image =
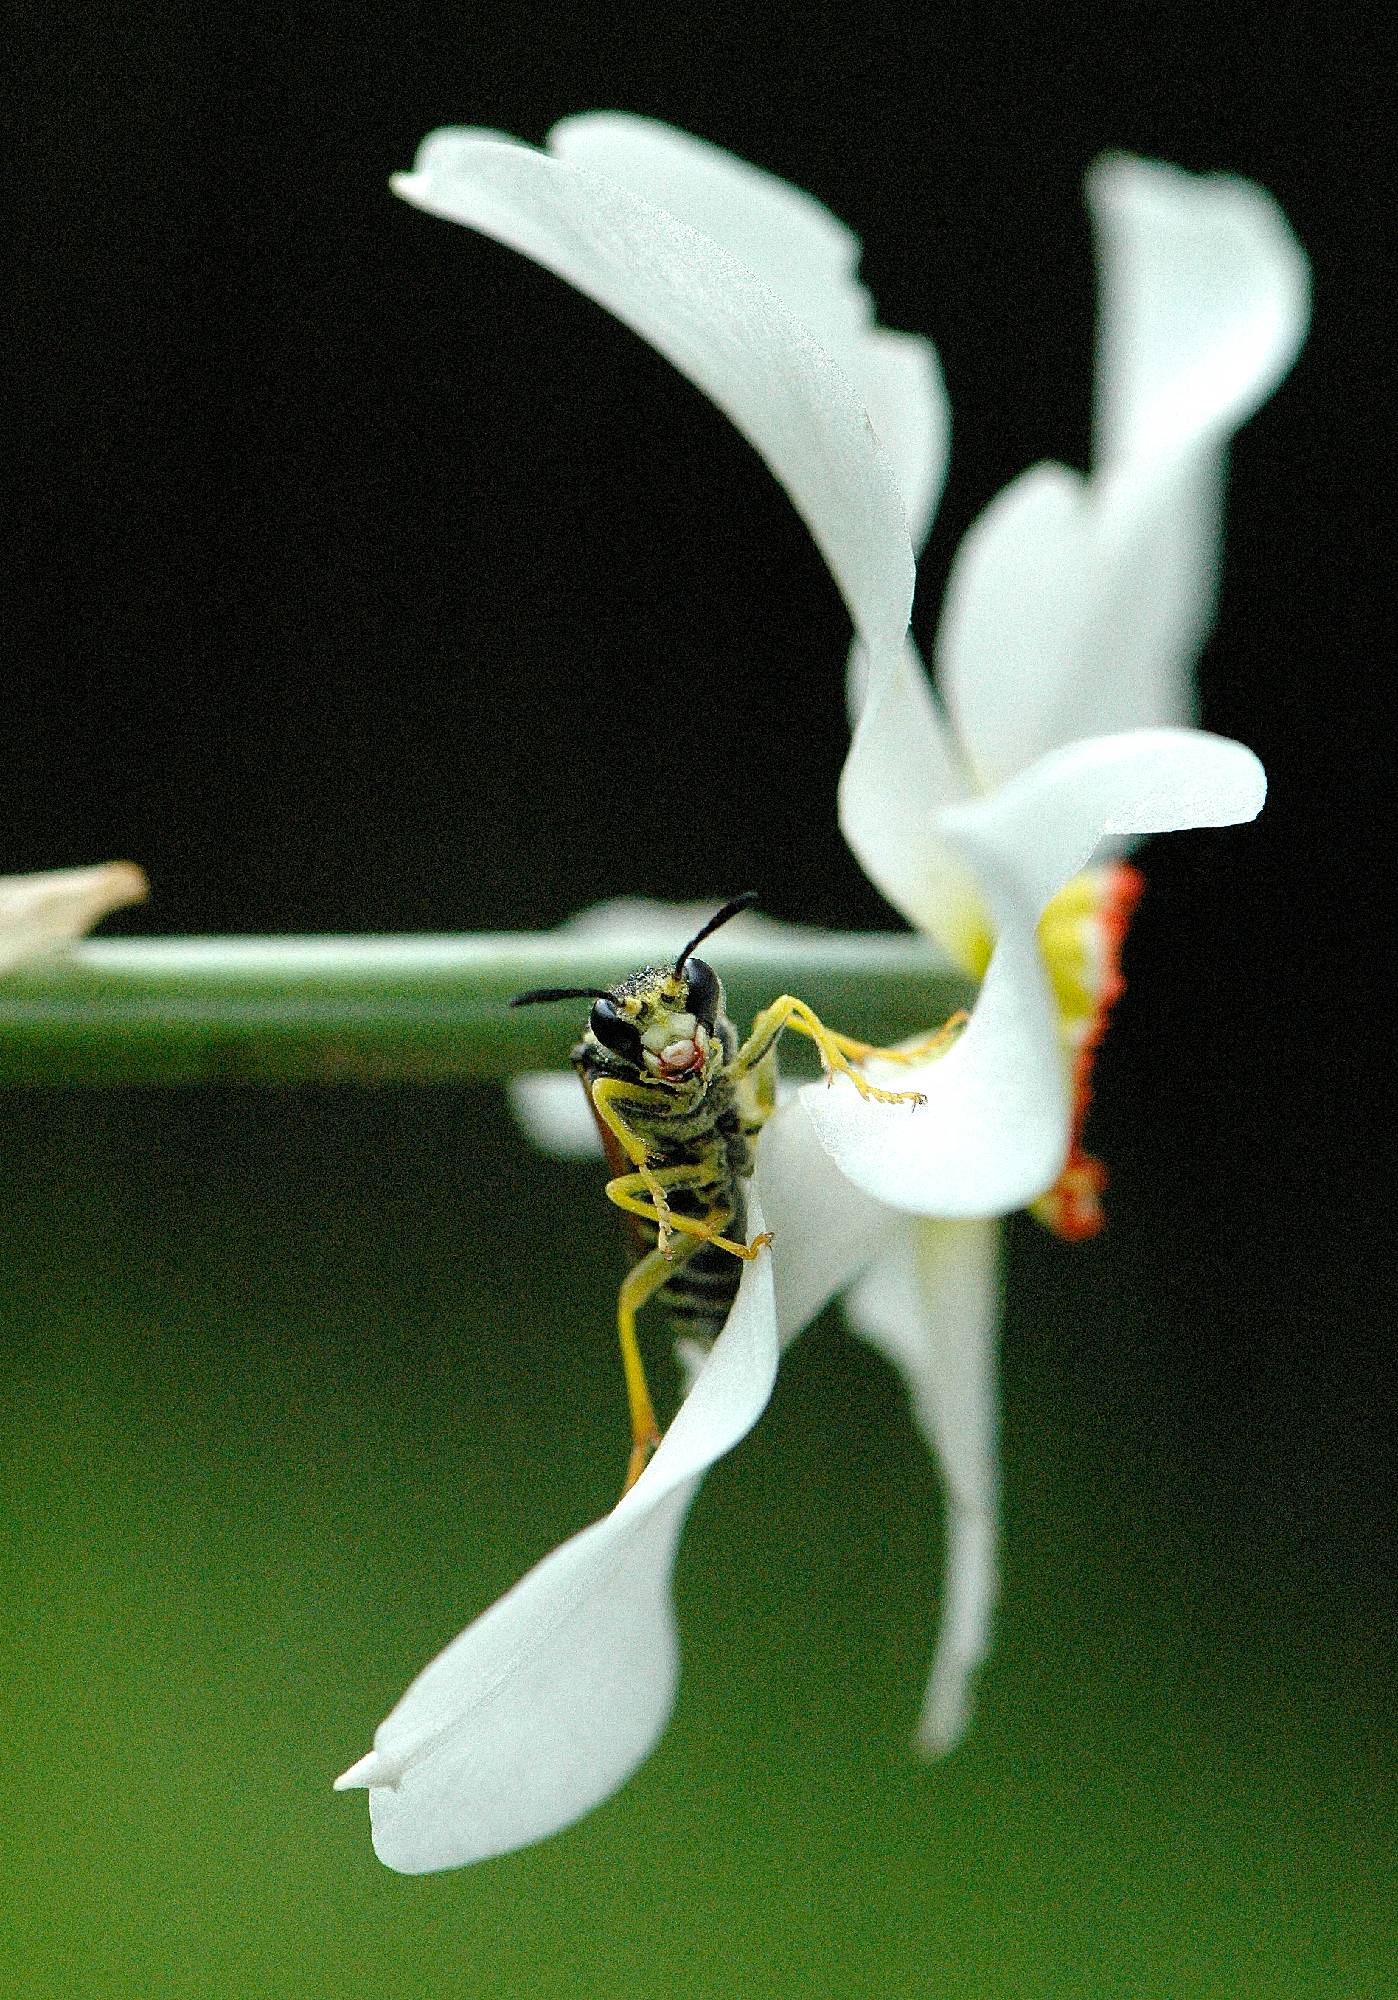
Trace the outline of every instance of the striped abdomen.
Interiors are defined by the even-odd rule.
[[[675,1333],[707,1340],[717,1336],[728,1314],[740,1282],[743,1265],[739,1257],[704,1243],[683,1262],[679,1264],[657,1295],[657,1301],[666,1308]],[[723,1234],[744,1242],[746,1235],[745,1204],[740,1186],[733,1184],[728,1199],[735,1205],[732,1215],[723,1225]]]
[[[627,1103],[627,1122],[649,1148],[652,1166],[703,1168],[705,1179],[694,1187],[671,1187],[667,1192],[671,1213],[703,1220],[729,1239],[746,1240],[746,1213],[742,1182],[752,1171],[754,1143],[760,1120],[735,1106],[729,1081],[721,1073],[698,1103],[683,1105],[657,1090],[653,1107]],[[666,1308],[675,1332],[704,1340],[717,1336],[726,1318],[741,1279],[742,1259],[676,1231],[670,1247],[674,1268],[653,1298]],[[655,1249],[658,1233],[654,1221],[628,1213],[624,1219],[634,1259]],[[597,1118],[599,1132],[612,1174],[623,1176],[634,1169],[603,1119]],[[599,1069],[586,1045],[580,1045],[572,1054],[588,1094]]]

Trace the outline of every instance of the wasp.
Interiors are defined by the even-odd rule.
[[[777,1041],[788,1028],[811,1040],[828,1079],[846,1074],[864,1098],[916,1107],[925,1101],[917,1092],[893,1093],[874,1087],[854,1066],[873,1055],[903,1061],[923,1059],[948,1041],[965,1016],[955,1017],[931,1039],[903,1052],[875,1048],[827,1028],[804,1001],[785,993],[759,1013],[745,1042],[727,1015],[721,978],[695,951],[709,936],[758,899],[751,890],[728,901],[688,942],[672,965],[644,967],[611,989],[539,988],[513,996],[512,1007],[584,998],[593,1000],[588,1025],[570,1056],[587,1094],[612,1174],[604,1191],[629,1220],[634,1260],[618,1295],[618,1330],[631,1420],[632,1446],[623,1493],[634,1484],[661,1438],[635,1330],[638,1312],[652,1300],[665,1305],[676,1330],[707,1343],[719,1333],[736,1293],[743,1263],[758,1256],[771,1239],[768,1232],[746,1241],[744,1185],[754,1171],[757,1137],[777,1102]]]

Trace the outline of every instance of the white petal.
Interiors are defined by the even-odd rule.
[[[1224,446],[1290,367],[1305,329],[1308,283],[1305,258],[1276,206],[1260,188],[1230,177],[1199,178],[1162,165],[1117,156],[1098,162],[1087,182],[1101,264],[1097,468],[1091,482],[1054,464],[1037,467],[1007,488],[970,529],[953,565],[937,640],[938,677],[963,746],[982,785],[993,785],[1050,749],[1090,733],[1186,723],[1194,714],[1194,669],[1215,613],[1221,552]]]
[[[867,653],[856,638],[849,648],[846,670],[846,700],[847,716],[852,736],[863,710],[867,697],[870,668]]]
[[[507,1087],[511,1110],[528,1138],[542,1153],[561,1160],[601,1159],[604,1152],[586,1091],[576,1073],[568,1072],[533,1072],[512,1079]]]
[[[901,1219],[853,1185],[835,1166],[798,1103],[788,1101],[769,1121],[758,1139],[756,1181],[767,1226],[773,1235],[772,1254],[778,1324],[784,1347],[840,1292],[901,1225]]]
[[[1228,175],[1196,176],[1159,163],[1114,154],[1097,161],[1086,181],[1101,276],[1096,454],[1099,463],[1178,456],[1202,439],[1221,443],[1261,405],[1290,367],[1304,338],[1310,306],[1307,261],[1278,205],[1256,184]]]
[[[1040,1195],[1058,1177],[1068,1144],[1068,1091],[1055,1014],[1035,930],[1043,908],[1104,844],[1158,831],[1238,822],[1256,816],[1265,795],[1265,777],[1256,756],[1240,744],[1192,730],[1143,730],[1078,742],[1048,755],[992,793],[941,814],[939,833],[960,850],[983,891],[997,942],[971,1021],[949,1053],[920,1067],[868,1071],[883,1086],[924,1092],[927,1102],[915,1111],[863,1102],[846,1079],[802,1091],[802,1105],[839,1170],[873,1198],[910,1213],[962,1218],[1005,1213]]]
[[[931,935],[957,958],[967,921],[980,907],[975,885],[957,854],[936,836],[939,814],[970,796],[969,786],[921,663],[910,641],[896,651],[853,653],[851,680],[866,676],[854,736],[839,784],[839,824],[848,844],[871,881],[912,926]]]
[[[979,852],[993,850],[1039,912],[1104,844],[1156,832],[1239,823],[1256,817],[1265,799],[1266,776],[1255,754],[1240,743],[1193,729],[1155,729],[1088,738],[1052,752],[990,794],[944,815],[943,830]]]
[[[433,133],[422,143],[412,174],[394,176],[394,191],[428,211],[479,229],[563,277],[643,336],[719,406],[762,455],[801,513],[837,580],[856,626],[874,649],[898,644],[906,628],[912,599],[913,556],[898,486],[859,397],[845,372],[771,289],[728,251],[651,202],[612,181],[548,155],[461,129]]]
[[[945,392],[935,352],[926,339],[876,327],[874,302],[857,277],[861,243],[856,235],[807,192],[704,141],[655,121],[620,113],[591,113],[565,119],[549,133],[547,148],[559,158],[602,175],[669,212],[741,260],[805,326],[845,371],[867,410],[898,480],[915,548],[924,542],[945,477],[949,424]]]
[[[868,1075],[883,1087],[924,1092],[927,1102],[916,1108],[863,1101],[847,1078],[805,1087],[799,1103],[838,1169],[867,1194],[893,1208],[915,1214],[968,1218],[1005,1214],[1041,1194],[1058,1177],[1069,1140],[1069,1096],[1053,1006],[1035,929],[1038,914],[990,846],[976,856],[997,932],[997,944],[969,1024],[949,1052],[923,1066],[869,1066]]]
[[[851,365],[851,375],[868,411],[876,435],[891,464],[901,494],[913,549],[922,552],[945,485],[950,449],[950,408],[936,348],[923,337],[900,331],[875,329],[866,339]]]
[[[691,1393],[712,1352],[713,1340],[708,1336],[680,1336],[675,1339],[673,1351],[676,1365],[680,1375],[682,1395],[686,1396]]]
[[[655,1745],[671,1710],[679,1667],[670,1579],[680,1527],[704,1471],[750,1429],[770,1396],[778,1360],[771,1264],[761,1257],[746,1266],[730,1319],[648,1468],[613,1512],[557,1548],[423,1670],[376,1732],[373,1752],[344,1773],[339,1787],[369,1785],[374,1850],[387,1865],[408,1874],[446,1868],[514,1850],[569,1825],[617,1789]],[[759,1203],[752,1203],[753,1225],[763,1227]]]
[[[548,134],[545,148],[557,158],[590,171],[632,191],[708,237],[750,268],[834,355],[855,345],[873,323],[873,303],[857,277],[861,246],[857,235],[806,191],[710,143],[664,123],[626,113],[594,112],[563,118]]]
[[[969,1722],[971,1683],[988,1650],[991,1620],[998,1591],[997,1341],[1000,1310],[1000,1226],[992,1221],[924,1221],[904,1225],[843,1301],[853,1328],[900,1369],[906,1380],[915,1417],[938,1459],[947,1493],[945,1580],[938,1639],[919,1728],[919,1740],[928,1753],[941,1756],[956,1746]]]
[[[1037,466],[1007,487],[971,527],[958,549],[950,573],[937,639],[938,677],[962,744],[982,787],[997,784],[1049,750],[1088,734],[1189,722],[1194,712],[1194,666],[1213,616],[1218,578],[1221,462],[1212,454],[1184,458],[1090,482],[1061,466]]]
[[[77,940],[112,910],[145,900],[150,890],[145,875],[133,863],[117,862],[95,866],[0,878],[0,971]]]

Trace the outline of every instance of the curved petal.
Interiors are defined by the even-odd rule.
[[[1218,464],[1183,458],[1139,477],[1128,472],[1092,483],[1061,465],[1036,466],[1004,489],[970,528],[952,562],[937,638],[938,676],[960,739],[981,786],[994,786],[1049,750],[1091,733],[1187,723],[1194,712],[1193,668],[1213,615],[1218,577],[1220,484]]]
[[[95,866],[0,878],[0,973],[30,958],[75,942],[111,911],[146,900],[150,890],[141,868],[124,861]]]
[[[850,374],[864,402],[877,437],[890,462],[903,502],[912,547],[920,554],[925,544],[945,485],[950,451],[950,409],[939,359],[932,342],[912,333],[875,328],[868,334],[850,365]]]
[[[771,1238],[778,1327],[783,1348],[797,1336],[836,1294],[842,1291],[901,1226],[901,1219],[852,1184],[835,1166],[797,1102],[786,1102],[769,1121],[758,1139],[756,1182]]]
[[[833,355],[854,346],[873,323],[873,302],[857,276],[861,247],[860,238],[816,198],[793,184],[713,144],[662,122],[628,113],[603,111],[575,114],[557,122],[546,137],[546,149],[556,157],[626,188],[708,237],[747,266]]]
[[[969,1024],[947,1053],[918,1067],[868,1066],[869,1077],[885,1088],[922,1091],[927,1102],[916,1108],[865,1102],[846,1078],[803,1088],[799,1102],[833,1162],[858,1188],[890,1207],[913,1214],[966,1218],[1002,1215],[1038,1196],[1055,1181],[1066,1157],[1070,1131],[1068,1080],[1060,1049],[1053,1003],[1036,935],[1037,909],[1030,906],[1014,873],[988,844],[981,851],[969,842],[997,929],[997,942]]]
[[[839,784],[838,807],[840,829],[862,868],[893,907],[914,927],[936,938],[959,963],[966,963],[965,932],[977,921],[980,904],[974,883],[958,855],[936,836],[940,813],[970,797],[970,789],[921,662],[910,640],[896,651],[877,654],[856,647],[851,658],[852,702],[859,702],[858,720]]]
[[[1220,444],[1258,408],[1290,369],[1305,335],[1309,312],[1308,262],[1278,205],[1260,186],[1231,175],[1198,176],[1160,163],[1118,154],[1097,160],[1087,178],[1087,199],[1095,230],[1100,286],[1095,456],[1098,463],[1175,457],[1203,438]]]
[[[949,423],[944,385],[934,348],[922,337],[883,329],[874,324],[874,302],[857,277],[861,240],[814,197],[792,184],[674,127],[625,113],[597,112],[566,118],[549,133],[546,147],[559,158],[603,176],[667,211],[741,260],[785,305],[844,369],[867,409],[897,478],[915,549],[924,543],[945,478]]]
[[[406,1873],[431,1872],[512,1851],[566,1827],[619,1788],[654,1746],[670,1714],[679,1670],[670,1577],[682,1521],[705,1470],[749,1430],[769,1400],[777,1365],[776,1317],[770,1261],[760,1258],[747,1265],[729,1320],[648,1468],[611,1513],[558,1547],[426,1666],[376,1732],[374,1749],[336,1780],[336,1789],[368,1787],[375,1852],[388,1866]],[[754,1227],[764,1227],[757,1202],[753,1204]]]
[[[760,453],[805,519],[843,594],[856,626],[874,650],[902,642],[912,602],[913,558],[902,501],[889,463],[876,441],[864,406],[844,371],[770,287],[714,240],[613,180],[528,147],[460,129],[435,132],[422,143],[412,173],[394,176],[393,190],[427,211],[478,229],[566,279],[644,337],[717,404]]]
[[[931,1755],[944,1755],[958,1744],[970,1719],[972,1681],[988,1650],[998,1585],[997,1342],[1001,1301],[1000,1226],[992,1221],[921,1221],[901,1228],[843,1301],[852,1328],[896,1366],[905,1378],[914,1415],[938,1460],[947,1494],[946,1548],[940,1629],[918,1731],[920,1744]]]
[[[1221,556],[1224,446],[1288,370],[1304,335],[1308,305],[1307,263],[1278,208],[1261,189],[1230,176],[1198,177],[1155,163],[1115,156],[1099,161],[1087,180],[1101,269],[1096,470],[1090,482],[1058,465],[1038,466],[1007,487],[968,532],[953,565],[937,642],[937,674],[962,743],[981,784],[995,784],[1046,751],[1084,734],[1188,722],[1194,713],[1193,669],[1214,618]]]
[[[978,852],[993,852],[1039,912],[1105,843],[1157,832],[1240,823],[1256,817],[1266,797],[1266,774],[1253,752],[1233,740],[1190,729],[1155,729],[1088,738],[1052,752],[993,792],[943,816],[943,831]]]
[[[1047,903],[1108,842],[1165,830],[1233,823],[1256,816],[1265,795],[1265,776],[1254,754],[1239,744],[1198,731],[1166,729],[1087,739],[1053,752],[989,795],[941,813],[937,832],[960,853],[983,893],[997,943],[969,1025],[948,1053],[915,1068],[869,1067],[870,1078],[886,1087],[921,1091],[928,1101],[913,1112],[863,1101],[845,1079],[803,1090],[800,1103],[840,1171],[873,1198],[910,1213],[961,1218],[1006,1213],[1045,1192],[1062,1170],[1070,1137],[1068,1093],[1055,1009],[1037,939],[1037,921]]]

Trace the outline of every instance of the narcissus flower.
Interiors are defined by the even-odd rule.
[[[1194,663],[1213,616],[1226,445],[1287,369],[1306,329],[1306,260],[1264,191],[1232,177],[1197,178],[1153,163],[1109,157],[1088,176],[1101,276],[1095,467],[1090,478],[1047,464],[1011,483],[967,534],[952,566],[936,640],[939,702],[911,652],[855,653],[850,668],[859,720],[840,786],[840,823],[853,850],[891,904],[985,983],[972,1027],[939,1071],[908,1080],[945,1107],[958,1152],[870,1128],[840,1099],[807,1093],[807,1110],[838,1167],[866,1192],[915,1218],[845,1300],[853,1324],[902,1368],[944,1468],[950,1502],[943,1631],[919,1731],[929,1750],[951,1748],[964,1728],[969,1677],[984,1654],[995,1587],[994,1373],[999,1215],[1025,1201],[1060,1234],[1079,1239],[1100,1227],[1103,1171],[1081,1146],[1094,1057],[1121,984],[1120,949],[1141,879],[1118,855],[1147,832],[1249,819],[1262,805],[1263,774],[1248,751],[1182,726],[1194,713]],[[1008,1117],[1007,1085],[1023,1095]]]
[[[421,1673],[340,1785],[369,1787],[376,1851],[394,1868],[430,1870],[505,1851],[568,1824],[619,1785],[656,1740],[672,1700],[677,1656],[668,1585],[679,1526],[703,1470],[754,1423],[769,1394],[780,1345],[840,1290],[856,1327],[901,1366],[949,1487],[948,1587],[922,1738],[946,1749],[964,1727],[968,1678],[983,1653],[995,1573],[994,1337],[998,1295],[996,1218],[1032,1201],[1068,1235],[1093,1227],[1101,1176],[1079,1146],[1092,1058],[1119,982],[1118,955],[1135,883],[1119,852],[1149,832],[1250,819],[1262,805],[1264,778],[1249,750],[1189,728],[1193,661],[1213,611],[1223,453],[1229,435],[1286,371],[1304,326],[1305,267],[1281,216],[1257,188],[1120,159],[1101,163],[1089,181],[1103,275],[1097,466],[1090,478],[1042,467],[1008,489],[971,531],[955,563],[937,642],[942,707],[908,639],[915,562],[943,481],[947,427],[940,375],[928,343],[880,328],[857,277],[858,239],[809,196],[685,136],[637,119],[598,114],[564,121],[542,152],[481,131],[434,133],[396,190],[426,210],[483,230],[564,277],[639,332],[715,401],[764,457],[808,524],[851,611],[856,731],[840,789],[840,824],[865,869],[905,919],[983,984],[969,1025],[949,1053],[919,1072],[896,1072],[929,1100],[913,1118],[892,1118],[845,1087],[811,1087],[773,1117],[760,1140],[752,1227],[774,1232],[773,1256],[747,1266],[732,1315],[653,1460],[615,1512],[555,1551]]]

